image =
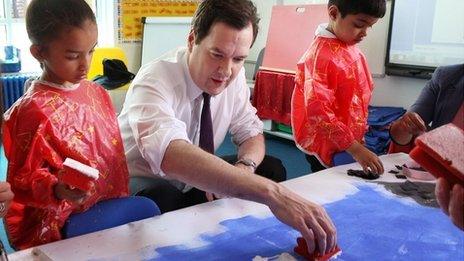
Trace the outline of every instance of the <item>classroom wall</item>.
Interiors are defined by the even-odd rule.
[[[376,24],[361,47],[366,52],[371,52],[379,55],[378,56],[368,55],[368,61],[376,68],[374,77],[375,85],[371,104],[378,106],[397,106],[407,108],[414,102],[426,82],[425,80],[405,77],[387,76],[383,75],[383,62],[385,58],[385,52],[389,19],[386,17],[377,24]],[[260,24],[260,32],[255,42],[245,63],[245,67],[247,74],[247,78],[251,79],[253,74],[256,61],[259,52],[266,44],[268,30],[271,16],[272,6],[276,5],[317,4],[325,4],[328,0],[253,0],[257,8],[261,19]],[[116,44],[123,49],[129,58],[128,67],[130,71],[137,72],[139,68],[141,59],[141,43]],[[382,41],[380,45],[378,41]]]

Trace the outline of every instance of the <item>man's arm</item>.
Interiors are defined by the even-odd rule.
[[[265,151],[265,147],[264,136],[261,134],[259,134],[246,140],[241,144],[240,144],[238,148],[237,159],[247,159],[251,160],[257,164],[255,165],[259,165],[262,161],[264,157]],[[241,165],[243,164],[237,164],[237,166]],[[245,166],[243,167],[247,168],[249,167]]]
[[[308,243],[309,250],[313,253],[317,239],[320,253],[325,253],[334,248],[337,240],[335,227],[324,209],[294,193],[281,185],[257,175],[246,175],[246,171],[231,165],[219,158],[202,150],[201,149],[182,140],[172,140],[168,146],[164,155],[161,166],[162,171],[168,176],[186,183],[203,190],[228,196],[254,201],[267,205],[278,219],[299,231]]]
[[[440,72],[439,67],[433,75],[431,80],[427,82],[426,86],[422,90],[418,98],[410,108],[408,112],[395,122],[393,122],[390,128],[390,134],[393,141],[399,145],[407,145],[412,141],[414,137],[427,130],[426,127],[432,120],[435,108],[436,101],[438,96],[439,88],[438,80]]]

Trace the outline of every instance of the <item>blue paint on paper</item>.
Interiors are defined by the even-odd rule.
[[[450,221],[448,217],[442,213],[440,209],[422,206],[416,203],[405,203],[396,198],[390,198],[376,191],[372,187],[360,186],[360,192],[343,200],[325,206],[337,228],[339,244],[343,252],[338,260],[464,260],[464,232],[455,227]]]
[[[336,260],[464,260],[464,232],[457,229],[439,209],[421,206],[415,203],[406,203],[396,198],[389,198],[368,186],[361,186],[359,192],[344,199],[324,206],[336,225],[338,233],[338,242],[343,252]],[[250,260],[255,256],[270,257],[286,252],[296,256],[293,251],[299,233],[281,223],[274,216],[262,220],[252,216],[248,216],[224,221],[220,224],[228,230],[215,236],[201,235],[201,239],[211,244],[196,248],[188,248],[181,245],[158,248],[148,247],[140,250],[137,254],[140,259],[148,260]]]

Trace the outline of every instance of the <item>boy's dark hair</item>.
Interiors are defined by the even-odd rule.
[[[246,27],[251,23],[253,30],[253,44],[258,33],[259,25],[259,19],[255,5],[249,0],[203,0],[199,5],[194,15],[192,22],[192,26],[195,36],[195,44],[198,44],[208,35],[211,28],[216,22],[222,22],[236,29],[240,30]]]
[[[86,21],[90,21],[96,23],[95,15],[89,5],[83,0],[32,0],[29,4],[26,13],[26,27],[29,38],[33,44],[44,45],[48,42],[56,38],[65,30],[72,27],[81,27]]]
[[[335,5],[339,10],[343,19],[347,14],[360,14],[360,13],[372,16],[372,17],[381,18],[385,15],[386,9],[386,0],[329,0],[328,5],[329,7]]]

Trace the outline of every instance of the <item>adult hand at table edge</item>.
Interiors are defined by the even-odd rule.
[[[335,248],[337,241],[336,228],[324,208],[303,198],[295,193],[280,185],[279,184],[276,194],[272,196],[273,201],[268,204],[273,214],[281,221],[299,231],[307,242],[309,253],[313,253],[316,249],[316,239],[319,253],[326,254]]]
[[[456,226],[462,230],[464,230],[464,189],[462,185],[456,184],[452,187],[450,185],[444,178],[439,178],[437,181],[435,192],[438,202],[443,211],[449,216],[451,220]]]

